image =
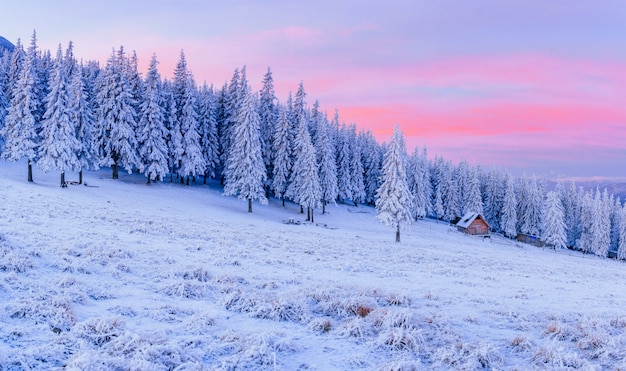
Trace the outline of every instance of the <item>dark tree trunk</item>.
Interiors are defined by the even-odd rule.
[[[173,169],[170,173],[170,183],[173,183],[173,178],[174,174],[173,173]]]
[[[79,172],[79,184],[83,184],[83,171],[82,168]]]
[[[322,201],[322,214],[323,214],[327,213],[325,211],[326,201]]]
[[[396,242],[399,243],[400,241],[400,228],[399,224],[397,224],[396,233]]]
[[[314,210],[315,209],[311,208],[310,213],[310,217],[311,223],[314,223]]]
[[[29,158],[28,163],[28,179],[27,177],[28,182],[33,182],[32,164],[31,160]]]
[[[147,184],[150,185],[151,183],[151,174],[148,174],[147,180]]]
[[[67,186],[67,184],[65,180],[65,174],[63,171],[61,174],[60,185],[62,188],[66,188]]]
[[[358,203],[355,201],[353,201],[355,207],[358,207]]]
[[[302,204],[300,207],[300,213],[303,214],[304,214],[304,210]]]
[[[118,167],[116,163],[112,164],[112,179],[117,180],[119,178],[119,174]]]
[[[204,175],[203,184],[206,185],[207,183],[207,175],[205,172]]]
[[[252,199],[250,198],[248,198],[248,212],[251,213],[252,213]]]
[[[190,184],[190,178],[191,177],[187,176],[186,181],[186,186],[189,186]]]
[[[223,187],[225,184],[225,179],[224,175],[221,175],[220,180],[220,185]]]
[[[309,207],[307,207],[307,217],[306,221],[311,221],[311,212]]]
[[[183,185],[185,184],[184,176],[180,176],[180,175],[179,173],[180,184],[184,184]]]
[[[282,207],[285,207],[285,198],[283,197],[281,197],[282,203]]]

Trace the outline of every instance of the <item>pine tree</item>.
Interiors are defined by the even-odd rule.
[[[28,181],[33,182],[32,165],[37,158],[37,150],[39,143],[39,137],[37,132],[39,124],[37,118],[40,103],[38,101],[39,97],[37,88],[36,53],[30,50],[25,56],[21,67],[15,67],[12,72],[19,71],[19,75],[14,82],[9,109],[4,128],[0,131],[0,135],[5,138],[5,150],[1,156],[10,161],[17,161],[25,157],[28,161]],[[20,51],[17,47],[14,52],[12,62],[17,61]]]
[[[22,74],[22,70],[24,66],[26,58],[26,54],[22,43],[19,38],[16,43],[15,47],[10,57],[8,73],[8,78],[6,94],[7,100],[9,103],[13,100],[15,92],[17,86],[17,82]]]
[[[421,155],[417,147],[416,147],[411,157],[411,164],[413,177],[410,184],[413,198],[413,203],[415,219],[421,219],[425,217],[429,210],[430,196],[428,190],[430,183],[427,159]]]
[[[528,183],[528,190],[525,210],[523,215],[520,216],[522,220],[521,231],[523,233],[535,236],[540,236],[541,220],[541,213],[543,197],[534,177],[533,180]]]
[[[334,203],[338,194],[337,181],[337,169],[335,159],[335,151],[331,135],[331,130],[326,116],[319,115],[317,123],[315,149],[318,157],[317,162],[319,165],[319,174],[321,190],[322,213],[326,212],[325,206],[329,203]]]
[[[594,201],[592,196],[590,192],[585,192],[581,197],[581,209],[580,218],[581,232],[580,236],[576,242],[576,245],[578,249],[585,253],[592,253],[592,229],[593,217]]]
[[[0,52],[0,133],[5,125],[6,117],[8,113],[9,103],[9,98],[8,98],[10,89],[9,84],[10,52],[6,51],[5,53]],[[0,135],[0,153],[4,152],[5,141],[4,143],[4,138]]]
[[[83,76],[83,66],[78,66],[71,78],[70,87],[71,122],[75,123],[76,129],[76,139],[81,143],[77,152],[79,177],[79,184],[83,184],[83,170],[92,168],[97,169],[99,160],[97,145],[95,141],[96,135],[95,121],[94,116],[93,107],[88,100],[88,95],[86,85]]]
[[[364,135],[364,140],[362,144],[363,152],[363,164],[364,172],[365,192],[366,196],[365,200],[370,206],[375,204],[376,191],[380,186],[380,179],[382,174],[381,170],[382,162],[382,153],[378,144],[371,131],[367,131]]]
[[[180,123],[176,114],[176,104],[172,84],[166,79],[163,84],[163,90],[165,113],[165,119],[167,134],[166,141],[168,149],[168,164],[170,175],[170,182],[172,182],[174,174],[179,171],[184,150],[182,142],[182,135],[180,125]]]
[[[612,205],[609,199],[607,190],[605,189],[602,195],[598,189],[593,202],[591,228],[591,252],[598,256],[607,257],[610,244],[610,210]]]
[[[290,124],[287,117],[287,113],[284,107],[279,107],[279,118],[277,122],[272,143],[273,164],[272,185],[272,189],[275,195],[282,200],[282,204],[284,208],[285,195],[288,187],[291,168],[291,155],[290,132]]]
[[[620,230],[622,205],[619,196],[612,203],[613,206],[610,210],[610,239],[611,241],[609,251],[616,253],[618,251]]]
[[[250,88],[246,87],[240,112],[232,133],[232,145],[230,149],[225,171],[225,180],[224,195],[237,195],[241,198],[248,200],[248,212],[252,212],[252,201],[258,199],[263,204],[267,203],[263,185],[266,176],[265,169],[262,159],[259,119],[257,108],[256,96],[251,93]]]
[[[501,227],[505,236],[512,238],[517,235],[517,202],[515,192],[515,186],[513,178],[509,173],[506,179],[506,184],[501,215]]]
[[[619,231],[619,236],[618,249],[617,258],[621,260],[626,260],[626,202],[621,210],[620,226]]]
[[[144,173],[147,178],[148,185],[153,181],[164,179],[168,172],[167,147],[165,140],[167,131],[165,124],[165,108],[163,100],[162,83],[160,75],[157,68],[157,63],[156,55],[152,55],[150,65],[145,79],[142,101],[140,108],[140,120],[138,126],[138,132],[139,154],[143,163]]]
[[[353,199],[352,187],[351,166],[350,168],[351,161],[350,144],[349,146],[348,129],[343,125],[339,130],[337,140],[338,154],[337,160],[338,196],[339,200],[343,203],[347,199]]]
[[[464,207],[465,213],[470,212],[475,212],[483,215],[483,203],[482,199],[480,179],[479,174],[480,170],[476,167],[471,167],[473,168],[469,169],[467,183],[465,192],[465,196]]]
[[[60,181],[61,187],[67,187],[65,180],[65,172],[78,169],[79,163],[76,154],[80,148],[80,143],[76,137],[76,127],[72,120],[71,104],[69,88],[69,78],[63,59],[61,46],[59,45],[56,57],[50,92],[46,99],[46,111],[43,117],[41,136],[41,143],[39,148],[40,156],[38,163],[39,167],[45,172],[52,170],[57,170],[61,172]]]
[[[356,134],[356,125],[352,124],[349,127],[348,143],[350,148],[350,178],[352,198],[351,198],[355,206],[365,201],[365,195],[364,172],[361,159],[362,153]]]
[[[296,148],[298,152],[294,154],[296,159],[293,166],[291,180],[287,192],[290,197],[303,208],[307,207],[307,221],[314,222],[313,213],[314,208],[318,207],[320,203],[322,195],[322,191],[319,178],[315,150],[311,142],[306,120],[304,116],[300,116],[300,124],[296,139],[297,144]]]
[[[206,166],[204,173],[204,184],[206,184],[207,177],[215,177],[219,163],[219,140],[217,130],[216,107],[216,102],[212,87],[208,88],[205,82],[199,96],[199,131],[201,138],[200,142]]]
[[[112,179],[118,179],[118,169],[121,165],[131,174],[134,167],[140,167],[141,163],[136,151],[137,147],[136,135],[134,131],[136,114],[133,108],[133,100],[125,70],[126,59],[122,47],[117,53],[113,52],[108,60],[107,65],[101,75],[100,89],[97,96],[98,106],[98,118],[101,135],[99,139],[103,152],[101,156],[103,164],[112,166]]]
[[[262,82],[262,87],[260,91],[259,104],[259,111],[263,158],[267,171],[267,178],[271,183],[272,171],[272,141],[274,134],[274,130],[278,117],[277,99],[274,90],[273,76],[269,66]]]
[[[576,240],[580,237],[580,206],[579,195],[574,182],[573,181],[568,190],[563,193],[565,219],[567,239],[566,246],[572,247],[576,244]]]
[[[396,242],[400,242],[400,226],[404,224],[409,225],[412,220],[411,205],[411,194],[407,182],[404,160],[406,156],[403,137],[397,125],[394,127],[394,134],[390,143],[387,149],[383,163],[383,180],[381,185],[377,192],[376,208],[377,212],[377,220],[384,224],[395,227],[396,231]]]
[[[543,235],[542,236],[542,241],[549,246],[551,246],[555,249],[566,247],[566,240],[567,240],[563,206],[561,199],[558,193],[554,191],[549,191],[546,196],[545,205],[543,209],[542,226]]]

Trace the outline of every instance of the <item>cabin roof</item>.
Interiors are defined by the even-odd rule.
[[[482,220],[488,227],[490,227],[488,223],[482,215],[476,212],[467,212],[455,226],[467,229],[477,218]]]

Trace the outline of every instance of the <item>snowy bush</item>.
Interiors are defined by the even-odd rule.
[[[433,355],[433,361],[434,365],[439,366],[451,367],[455,369],[465,370],[484,369],[482,368],[495,369],[500,368],[503,364],[503,358],[494,346],[484,343],[468,344],[461,342],[455,344],[451,344],[437,348]]]
[[[56,328],[65,331],[69,330],[75,322],[75,316],[71,306],[72,300],[66,296],[51,294],[34,293],[33,297],[28,299],[19,299],[11,303],[6,306],[5,312],[9,313],[11,318],[16,319],[26,319],[36,324],[47,324],[52,329]]]
[[[310,330],[317,333],[326,333],[330,331],[332,329],[333,325],[331,319],[328,317],[323,317],[319,318],[315,318],[310,321],[307,327]]]
[[[205,297],[210,288],[208,284],[201,282],[197,282],[185,280],[180,280],[164,286],[161,291],[165,294],[169,296],[197,299]]]
[[[377,341],[379,345],[387,347],[394,350],[406,350],[415,352],[419,352],[423,347],[425,343],[421,330],[405,328],[390,328],[383,331],[379,334]]]
[[[15,250],[4,237],[0,235],[0,271],[22,273],[33,267],[31,259],[20,251]]]
[[[76,336],[83,339],[92,344],[99,347],[112,340],[112,338],[118,337],[124,332],[125,322],[119,317],[107,317],[103,318],[91,318],[85,321],[76,324],[72,329],[72,333]]]

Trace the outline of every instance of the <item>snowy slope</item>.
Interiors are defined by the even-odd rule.
[[[626,266],[620,262],[567,251],[552,252],[495,237],[488,241],[460,234],[446,224],[422,220],[403,233],[401,245],[394,243],[394,230],[376,223],[372,207],[331,206],[329,215],[315,215],[317,224],[287,225],[280,221],[289,218],[304,220],[295,204],[283,209],[275,199],[268,206],[254,205],[254,214],[247,214],[247,202],[223,195],[217,184],[185,186],[167,183],[146,186],[143,176],[120,174],[120,180],[112,181],[108,170],[85,174],[89,187],[73,185],[66,189],[58,188],[58,174],[43,174],[35,170],[35,184],[26,184],[26,164],[0,164],[0,369],[54,368],[66,366],[70,369],[284,369],[492,369],[626,368],[626,311]]]

